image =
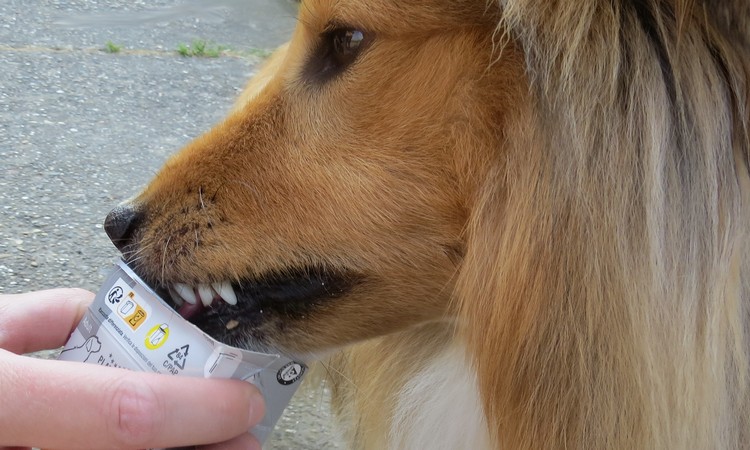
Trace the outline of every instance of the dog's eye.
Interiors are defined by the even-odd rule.
[[[339,75],[352,65],[365,47],[369,44],[370,38],[368,33],[359,29],[346,27],[332,29],[321,34],[319,44],[310,57],[305,68],[305,74],[307,78],[319,82],[325,82]]]
[[[336,55],[342,63],[350,63],[349,59],[355,58],[364,42],[365,36],[361,30],[355,30],[345,29],[343,30],[336,30],[331,37],[333,48]]]

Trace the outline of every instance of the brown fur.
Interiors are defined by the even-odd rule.
[[[455,339],[466,344],[468,362],[474,368],[493,446],[508,449],[573,448],[745,448],[750,441],[750,317],[747,234],[749,225],[750,11],[745,0],[701,1],[673,0],[553,1],[509,0],[493,3],[465,0],[305,0],[300,8],[300,24],[288,46],[279,51],[250,85],[227,120],[177,154],[133,204],[146,214],[130,251],[139,272],[156,284],[237,280],[306,266],[325,266],[357,274],[361,279],[351,291],[300,316],[272,315],[244,336],[295,354],[316,354],[350,346],[331,360],[336,410],[355,415],[349,437],[352,447],[374,449],[386,446],[400,385]],[[321,85],[304,74],[315,45],[330,24],[344,24],[371,32],[374,41],[343,75]]]

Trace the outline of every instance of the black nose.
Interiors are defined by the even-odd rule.
[[[113,208],[106,217],[104,223],[104,228],[107,234],[116,247],[121,251],[128,245],[132,243],[133,237],[137,229],[143,221],[143,213],[138,210],[135,206],[124,204]]]

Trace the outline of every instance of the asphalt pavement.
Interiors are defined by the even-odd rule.
[[[67,286],[97,290],[118,254],[101,227],[105,216],[117,203],[137,193],[154,174],[169,155],[222,119],[248,78],[256,71],[264,56],[288,37],[295,24],[296,3],[291,0],[147,0],[3,0],[0,4],[0,244],[0,294]],[[324,386],[303,386],[280,421],[266,449],[337,449]],[[189,46],[196,41],[205,42],[207,51],[222,50],[218,57],[181,56],[176,49]]]

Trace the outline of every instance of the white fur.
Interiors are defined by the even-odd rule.
[[[389,450],[412,450],[417,449],[446,450],[469,449],[475,450],[490,449],[490,442],[486,422],[479,397],[475,374],[467,361],[463,345],[454,344],[435,357],[420,370],[414,378],[405,384],[399,395],[389,437]]]

